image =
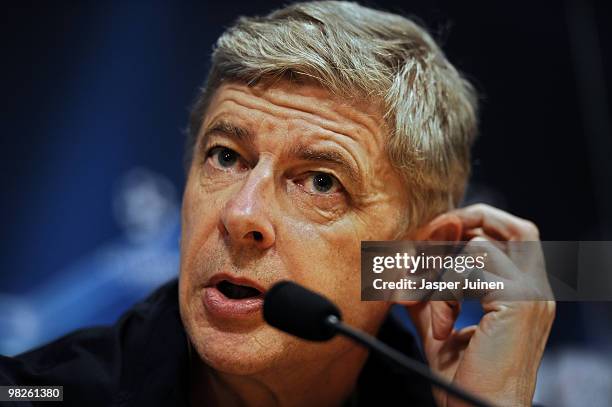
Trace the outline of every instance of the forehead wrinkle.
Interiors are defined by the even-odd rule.
[[[282,92],[272,89],[268,89],[264,92],[260,91],[255,94],[253,88],[246,88],[250,91],[245,90],[239,85],[226,85],[226,91],[232,96],[226,96],[227,99],[247,108],[252,108],[285,118],[296,116],[296,112],[301,113],[300,117],[319,126],[354,139],[359,133],[363,142],[368,142],[381,134],[384,128],[378,121],[374,113],[366,113],[355,107],[336,100],[331,96],[325,97],[319,97],[297,93],[292,98],[291,91]],[[231,95],[232,93],[238,93],[239,95]],[[306,99],[303,103],[302,98]]]
[[[319,98],[306,96],[309,100],[302,104],[304,106],[295,107],[296,99],[284,94],[275,95],[273,93],[267,100],[279,107],[298,111],[306,114],[308,118],[313,117],[316,124],[333,132],[342,134],[351,138],[358,134],[365,132],[373,135],[378,133],[378,126],[369,122],[374,121],[371,115],[365,115],[356,108],[352,106],[347,106],[333,100],[327,99],[323,101]]]
[[[220,105],[227,104],[239,106],[237,107],[255,112],[259,115],[271,115],[276,118],[280,117],[287,120],[288,124],[301,121],[318,127],[319,131],[313,132],[312,128],[305,127],[313,136],[322,137],[324,140],[332,142],[340,147],[347,152],[357,165],[360,174],[372,168],[371,163],[363,162],[362,155],[376,160],[380,156],[380,152],[384,151],[384,146],[380,145],[377,152],[377,139],[376,135],[364,134],[360,132],[361,138],[357,135],[353,135],[342,130],[341,125],[335,125],[328,120],[322,120],[317,115],[307,112],[296,117],[294,113],[295,109],[282,107],[275,109],[270,107],[269,103],[262,102],[258,96],[250,94],[238,88],[236,92],[226,93],[221,101]],[[342,138],[349,140],[357,144],[364,152],[359,154],[354,148],[350,148],[348,142],[341,142]],[[365,187],[365,182],[369,177],[365,178],[363,176],[361,185]],[[259,129],[265,120],[257,120],[260,124],[256,127]],[[370,131],[366,127],[360,130]],[[288,129],[286,127],[283,132],[286,133]],[[249,101],[254,101],[254,103],[249,103]],[[342,136],[339,140],[338,136]]]
[[[241,101],[234,98],[224,98],[220,103],[218,109],[222,111],[218,112],[206,127],[211,129],[216,121],[223,121],[248,133],[247,139],[253,143],[255,138],[256,134],[261,132],[261,128],[267,124],[271,124],[275,128],[275,133],[290,134],[295,133],[299,136],[306,136],[313,141],[328,141],[333,143],[345,151],[357,163],[357,167],[362,168],[360,157],[350,146],[351,142],[355,143],[360,147],[364,149],[367,154],[372,154],[372,150],[363,145],[360,140],[346,133],[337,131],[326,127],[324,123],[317,123],[310,120],[311,116],[305,117],[283,117],[284,123],[275,123],[274,120],[268,120],[266,116],[272,115],[275,118],[279,118],[272,113],[263,111],[255,107],[251,107],[244,105]],[[252,117],[243,125],[240,124],[234,125],[235,122],[243,122],[243,117],[231,118],[237,115],[223,105],[235,105],[242,109],[255,112],[260,116],[265,116],[256,120],[257,124],[253,124]],[[372,138],[366,137],[364,141],[368,141]],[[223,117],[229,117],[227,120]]]

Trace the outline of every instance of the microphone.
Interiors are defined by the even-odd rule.
[[[338,308],[330,301],[324,297],[290,281],[281,281],[269,289],[264,297],[263,316],[267,323],[280,330],[301,338],[313,341],[325,341],[333,338],[336,334],[334,327],[323,322],[331,315],[341,320],[341,314]]]
[[[374,337],[364,332],[351,327],[343,322],[340,310],[328,299],[295,283],[288,281],[281,281],[268,290],[264,298],[263,311],[263,317],[268,324],[280,330],[303,339],[314,341],[326,341],[333,338],[337,333],[350,338],[361,345],[374,351],[390,360],[404,369],[415,373],[452,395],[475,406],[482,407],[492,407],[489,403],[449,382],[444,378],[430,370],[428,366],[408,357]]]

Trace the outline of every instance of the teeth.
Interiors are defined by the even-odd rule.
[[[246,286],[237,285],[223,279],[216,287],[227,297],[231,299],[240,299],[249,298],[257,296],[262,293],[260,291],[254,288]]]

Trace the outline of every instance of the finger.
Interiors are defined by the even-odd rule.
[[[541,242],[537,241],[526,241],[524,242],[513,242],[509,243],[508,255],[521,271],[537,274],[542,274],[546,271],[544,255]]]
[[[476,204],[463,208],[458,209],[451,211],[461,219],[466,229],[482,228],[485,233],[491,236],[499,237],[503,240],[539,240],[539,232],[536,226],[532,222],[515,216],[496,208],[483,204]]]
[[[477,330],[478,326],[476,325],[470,325],[454,332],[453,334],[453,338],[458,341],[461,342],[467,342],[470,340]]]
[[[485,253],[487,257],[485,261],[487,274],[492,274],[501,278],[517,282],[522,280],[524,285],[528,283],[535,284],[539,287],[543,284],[548,287],[546,275],[545,262],[540,242],[527,241],[521,242],[507,242],[506,251],[502,251],[496,243],[481,237],[475,237],[466,244],[463,251],[475,256]],[[532,275],[534,278],[527,281],[521,279],[527,274]]]
[[[407,308],[410,307],[412,307],[420,303],[422,301],[414,300],[394,299],[391,301],[395,304],[398,304],[403,306]]]
[[[456,301],[431,301],[431,324],[433,337],[438,340],[443,340],[449,337],[453,330],[454,325],[460,311],[460,302]]]
[[[511,280],[517,278],[520,273],[516,266],[508,256],[494,244],[494,242],[482,237],[475,237],[468,242],[464,248],[464,252],[476,256],[486,256],[485,263],[486,272]]]
[[[511,246],[525,246],[536,254],[521,252],[526,258],[524,268],[508,255],[495,246],[491,241],[479,237],[473,239],[465,246],[464,251],[474,256],[486,254],[485,269],[472,269],[468,275],[471,280],[479,280],[491,283],[503,283],[501,290],[489,288],[485,288],[478,290],[469,290],[472,297],[479,298],[483,301],[490,302],[497,300],[540,300],[553,298],[545,271],[545,265],[537,242],[510,242]]]
[[[463,239],[468,240],[476,236],[486,237],[492,240],[499,241],[506,241],[510,238],[507,234],[499,230],[503,228],[503,224],[496,225],[495,229],[492,225],[488,225],[487,232],[480,226],[474,228],[470,228],[467,223],[463,223],[464,229],[463,230]],[[466,220],[462,219],[463,222]]]
[[[428,338],[431,331],[431,325],[430,306],[433,302],[422,302],[406,307],[410,315],[412,321],[415,326],[417,331],[424,342],[426,338]]]
[[[492,236],[485,233],[483,229],[479,227],[480,228],[470,229],[465,231],[463,236],[464,240],[469,241],[477,237],[486,239],[496,246],[502,251],[506,253],[508,249],[507,245],[507,241],[503,240],[502,236]]]

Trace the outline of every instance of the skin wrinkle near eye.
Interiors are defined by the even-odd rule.
[[[382,203],[381,199],[386,200],[390,199],[386,195],[379,192],[381,191],[375,192],[370,191],[366,193],[359,197],[353,196],[352,195],[351,200],[356,201],[360,201],[361,205],[352,205],[353,209],[360,211],[367,211],[367,208],[364,206],[368,206]],[[325,217],[327,221],[331,221],[334,215],[339,216],[343,211],[337,210],[328,210],[324,211],[317,207],[317,212],[321,214],[325,213],[324,217]],[[272,155],[264,151],[261,156]],[[375,184],[378,186],[378,182]],[[226,185],[223,182],[222,185]]]
[[[262,155],[261,159],[264,160],[265,160],[265,156],[270,155],[269,153],[266,152],[262,153]],[[313,192],[313,193],[306,191],[304,191],[314,196],[318,196],[318,194]],[[337,211],[333,211],[327,211],[331,213],[333,212],[334,213]],[[222,169],[218,169],[216,170],[223,171]],[[208,151],[210,151],[210,148],[207,148]],[[211,144],[212,144],[214,145],[215,144],[211,142]],[[220,147],[216,147],[214,148],[218,148]],[[210,159],[210,157],[207,158]],[[321,198],[321,196],[318,197]]]
[[[314,211],[320,218],[317,223],[329,225],[339,219],[349,208],[344,204],[337,206],[323,208],[318,205],[320,204],[307,204],[298,199],[297,203],[298,207],[308,211]],[[227,182],[220,181],[215,177],[213,182],[212,177],[208,177],[211,181],[208,182],[220,188],[229,187],[228,193],[232,194],[232,191],[236,191],[232,188],[232,184],[236,178],[230,178],[230,176],[238,175],[236,172],[228,171],[228,175]],[[267,172],[272,170],[269,164],[263,168],[265,172],[258,175],[259,179],[267,178],[268,179],[272,179],[273,175]],[[265,152],[261,154],[260,161],[274,160],[274,156],[269,153]],[[313,196],[313,199],[328,199],[323,196],[316,193],[303,190],[303,192]],[[242,188],[243,184],[238,184],[235,188]],[[209,188],[209,193],[215,190],[214,188]],[[224,176],[225,174],[216,173],[220,176]],[[217,171],[223,172],[223,170],[218,170]]]
[[[347,212],[348,208],[345,206],[338,208],[338,207],[322,209],[316,205],[307,205],[303,200],[297,200],[292,203],[300,210],[305,211],[314,211],[318,215],[319,219],[315,220],[316,223],[320,225],[326,225],[328,226],[342,220],[342,215]],[[290,188],[300,188],[299,186],[290,184]]]

